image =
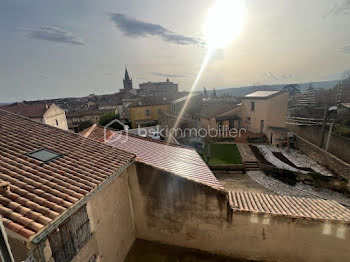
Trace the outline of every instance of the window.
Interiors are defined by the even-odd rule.
[[[162,109],[160,108],[158,108],[158,114],[161,114],[162,113]]]
[[[250,123],[251,119],[250,117],[246,117],[246,122],[249,123]]]
[[[251,111],[254,111],[255,109],[255,102],[251,102]]]
[[[66,220],[64,224],[60,225],[58,229],[49,235],[49,240],[53,258],[54,258],[55,262],[67,262],[72,260],[72,259],[86,243],[90,238],[92,234],[91,232],[89,218],[87,213],[86,206],[84,206]]]
[[[150,110],[148,108],[146,111],[145,109],[146,116],[150,116]]]
[[[59,124],[57,119],[56,122],[56,126],[60,125]]]
[[[42,148],[35,151],[26,154],[28,155],[28,156],[40,161],[44,162],[42,163],[47,163],[54,160],[59,158],[63,156],[62,154],[59,154],[52,151],[48,150],[44,148]]]

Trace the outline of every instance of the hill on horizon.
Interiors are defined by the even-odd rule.
[[[268,85],[250,86],[238,87],[234,88],[216,89],[216,94],[219,96],[228,95],[232,96],[241,97],[253,92],[261,90],[280,90],[285,86],[286,86],[290,84],[277,84],[275,85]],[[337,85],[341,80],[334,80],[330,81],[311,82],[307,83],[295,83],[300,86],[300,91],[303,92],[305,91],[311,86],[316,89],[328,89],[333,87]],[[208,94],[212,94],[213,90],[208,90]]]

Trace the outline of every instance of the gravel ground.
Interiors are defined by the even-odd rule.
[[[347,197],[340,193],[335,192],[327,189],[316,189],[310,186],[301,183],[297,183],[295,187],[291,186],[271,177],[266,175],[261,171],[248,171],[247,174],[252,180],[269,190],[281,195],[286,195],[299,197],[318,198],[326,199],[330,200],[334,200],[346,206],[350,207],[350,198]]]
[[[281,152],[287,158],[295,165],[299,167],[304,167],[311,168],[315,171],[323,175],[328,176],[333,176],[327,169],[323,167],[318,164],[313,160],[306,155],[301,153],[297,150],[289,149],[289,152],[285,149],[275,147],[267,145],[259,145],[257,146],[264,156],[269,162],[273,164],[277,167],[296,172],[307,173],[309,172],[305,171],[299,170],[283,162],[274,156],[271,152]]]
[[[225,190],[229,191],[246,192],[263,193],[270,194],[276,194],[275,192],[270,190],[262,185],[256,182],[252,179],[246,174],[237,173],[233,172],[218,171],[214,171],[213,173],[225,189]]]

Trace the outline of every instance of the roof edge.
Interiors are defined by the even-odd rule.
[[[77,211],[85,204],[96,194],[108,185],[117,177],[122,173],[130,166],[135,162],[135,156],[131,159],[115,173],[102,182],[102,183],[95,188],[84,197],[60,215],[54,219],[54,221],[29,238],[30,241],[35,244],[39,244],[41,241],[45,240],[47,236],[51,233],[58,227],[68,218]]]

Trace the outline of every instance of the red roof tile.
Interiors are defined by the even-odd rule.
[[[229,204],[234,211],[261,213],[265,213],[275,215],[280,215],[298,218],[307,218],[319,220],[329,220],[350,222],[350,210],[335,201],[308,198],[274,195],[246,192],[237,192],[229,191]]]
[[[131,161],[135,156],[129,153],[80,136],[76,134],[39,123],[26,118],[0,109],[0,182],[9,182],[9,190],[0,187],[0,213],[7,228],[27,238],[31,237],[51,222],[94,189],[105,180]],[[64,156],[46,164],[28,156],[26,154],[43,147]]]
[[[183,146],[171,144],[151,139],[129,134],[127,135],[123,132],[112,131],[113,133],[106,143],[114,147],[127,151],[136,155],[138,161],[189,179],[208,185],[208,186],[223,190],[223,186],[219,182],[209,168],[195,150],[191,148]],[[104,128],[96,126],[93,130],[89,130],[90,134],[87,137],[100,141],[104,141]],[[119,139],[115,138],[120,135]]]

